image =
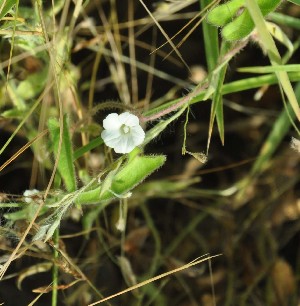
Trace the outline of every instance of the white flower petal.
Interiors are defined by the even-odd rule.
[[[119,118],[120,122],[128,126],[130,126],[130,127],[139,125],[139,121],[138,117],[134,115],[129,113],[130,112],[126,112],[119,115]]]
[[[25,202],[28,203],[32,203],[33,201],[32,196],[37,195],[40,191],[36,189],[31,189],[33,190],[25,190],[23,194]]]
[[[39,190],[35,189],[31,189],[33,190],[25,190],[23,194],[24,197],[26,197],[38,194],[39,192]]]
[[[102,138],[106,145],[112,148],[113,148],[117,145],[118,145],[121,140],[122,136],[119,130],[103,130],[101,134],[101,138]]]
[[[131,134],[134,142],[136,146],[141,145],[145,138],[145,133],[143,129],[139,126],[136,126],[131,128]]]
[[[118,145],[114,147],[115,152],[117,153],[121,153],[123,154],[131,152],[136,146],[132,139],[132,138],[133,137],[125,135],[127,136],[123,136],[121,140],[118,144]]]
[[[119,115],[116,113],[110,113],[103,121],[103,125],[104,129],[109,130],[115,130],[120,128],[122,124],[119,119]]]

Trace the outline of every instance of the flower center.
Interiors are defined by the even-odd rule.
[[[130,131],[130,127],[126,126],[128,125],[123,124],[121,128],[122,132],[125,134],[129,133]]]

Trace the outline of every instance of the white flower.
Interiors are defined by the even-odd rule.
[[[107,146],[113,148],[116,153],[121,153],[123,154],[131,152],[135,147],[143,143],[145,137],[145,133],[139,124],[139,120],[138,117],[127,112],[118,115],[117,113],[112,113],[107,116],[103,121],[103,125],[104,129],[101,134],[102,139]]]
[[[27,203],[32,203],[33,201],[33,196],[37,195],[40,191],[36,189],[31,189],[33,190],[25,190],[23,194],[24,198],[24,201]]]

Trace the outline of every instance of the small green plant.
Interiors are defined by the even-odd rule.
[[[292,227],[282,241],[277,236],[277,224],[273,222],[274,207],[278,207],[286,191],[299,185],[299,176],[295,169],[299,156],[286,163],[292,153],[281,150],[287,146],[291,125],[298,134],[297,124],[300,119],[300,71],[295,52],[299,47],[300,19],[288,15],[283,1],[259,0],[199,0],[201,11],[191,22],[200,17],[193,29],[202,22],[203,40],[198,38],[185,50],[202,50],[197,56],[203,75],[195,82],[181,74],[191,59],[185,61],[175,37],[170,38],[164,24],[174,17],[191,18],[190,13],[180,11],[195,1],[161,1],[157,7],[147,7],[143,0],[105,1],[84,1],[32,1],[30,5],[17,0],[5,0],[0,3],[0,135],[3,142],[0,146],[0,189],[7,173],[24,169],[31,177],[16,194],[0,193],[2,251],[11,254],[0,264],[0,280],[14,261],[24,254],[38,258],[39,262],[17,276],[17,286],[34,273],[52,271],[52,280],[44,287],[35,288],[35,292],[43,295],[52,290],[52,306],[59,305],[59,290],[68,305],[95,305],[130,292],[115,303],[124,305],[181,305],[202,303],[216,305],[215,296],[226,305],[246,305],[261,298],[260,305],[278,305],[278,294],[273,292],[274,273],[269,273],[280,254],[278,250],[300,226]],[[216,269],[217,280],[227,291],[207,294],[208,279],[213,288],[212,272],[194,270],[193,266],[213,256],[189,262],[193,258],[206,253],[221,254],[229,268],[221,263]],[[163,48],[155,49],[154,43],[159,36],[158,29],[179,58],[167,57]],[[115,269],[121,284],[119,288],[105,280],[103,285],[98,282],[106,268]],[[257,57],[267,56],[271,64],[262,66],[249,61],[249,42],[255,42]],[[250,261],[253,275],[240,277]],[[74,239],[81,246],[74,256],[70,251]],[[146,16],[136,20],[135,12],[145,8]],[[119,292],[105,298],[98,288],[114,292]],[[119,21],[118,15],[123,4],[128,9]],[[160,279],[178,271],[183,272],[175,278]],[[149,28],[154,23],[153,37],[149,46]],[[297,135],[291,142],[298,155]],[[140,55],[139,48],[145,48],[149,58]],[[161,79],[168,84],[168,90],[159,86]],[[166,72],[160,62],[160,56],[165,59]],[[295,214],[289,222],[298,222],[299,216]],[[165,267],[175,269],[158,275]],[[249,256],[244,264],[241,253]],[[252,67],[237,67],[242,62]],[[180,73],[172,74],[177,64]],[[277,49],[277,43],[282,44],[281,53]],[[282,157],[284,165],[276,166]],[[189,282],[197,285],[191,291]],[[300,273],[295,271],[295,284]],[[236,269],[236,261],[244,267]],[[289,196],[297,195],[296,188]],[[280,13],[274,13],[281,4]],[[210,110],[200,104],[209,104]],[[242,61],[236,60],[243,53]],[[219,133],[213,133],[216,125]],[[200,152],[206,147],[206,154]]]
[[[230,0],[214,8],[208,13],[207,17],[207,21],[213,25],[220,27],[222,27],[221,33],[223,38],[228,41],[233,41],[240,40],[248,36],[253,30],[255,25],[247,8],[244,0]],[[277,8],[281,2],[281,0],[258,0],[257,3],[260,9],[263,16],[266,16]]]

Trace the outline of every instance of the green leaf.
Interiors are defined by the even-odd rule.
[[[254,27],[254,22],[253,22],[249,13],[246,9],[241,15],[225,26],[223,28],[221,32],[222,36],[225,40],[230,41],[240,40],[246,37],[247,36],[253,31]]]
[[[255,23],[258,32],[260,37],[261,42],[265,49],[271,62],[272,66],[276,66],[282,64],[282,60],[272,37],[268,30],[261,11],[259,6],[255,1],[245,0],[245,4],[251,15],[251,17]],[[300,120],[300,109],[297,100],[287,73],[284,71],[275,72],[280,84],[290,103],[296,115],[298,120]]]
[[[267,27],[272,36],[278,41],[282,44],[288,49],[288,53],[284,56],[290,58],[294,52],[294,46],[290,39],[289,38],[279,26],[271,22],[266,22]]]
[[[210,118],[209,127],[209,131],[207,147],[207,151],[208,151],[213,128],[214,120],[216,116],[220,136],[222,144],[224,144],[224,129],[223,106],[223,98],[222,89],[226,73],[228,62],[225,62],[225,64],[221,66],[220,71],[217,73],[214,72],[212,75],[212,79],[210,85],[214,92],[212,101]],[[221,50],[221,56],[224,57],[229,49],[230,49],[230,45],[223,42]]]
[[[21,81],[17,88],[16,93],[18,97],[24,100],[27,100],[33,98],[39,94],[41,92],[45,85],[47,80],[48,72],[48,67],[46,67],[40,71],[36,73],[29,75],[25,80]]]
[[[122,194],[126,193],[132,189],[140,183],[154,171],[161,167],[164,163],[166,161],[166,157],[162,155],[158,156],[135,156],[134,160],[124,166],[117,174],[114,179],[112,183],[112,190],[117,194]]]
[[[76,150],[75,150],[73,158],[75,162],[78,158],[82,156],[86,153],[99,146],[103,144],[103,141],[101,137],[97,137],[89,142],[89,143],[82,147]]]
[[[251,175],[256,175],[262,171],[265,167],[272,155],[278,147],[282,142],[282,140],[288,132],[292,124],[290,119],[295,120],[296,116],[292,109],[291,105],[289,103],[286,108],[283,109],[280,115],[276,120],[273,125],[271,130],[262,147],[259,156],[256,160],[251,171]],[[300,96],[300,83],[298,83],[295,89],[295,94],[299,102]]]
[[[45,241],[49,240],[53,235],[55,231],[60,225],[62,219],[65,213],[69,208],[72,204],[73,203],[67,203],[69,204],[64,204],[56,209],[55,212],[43,220],[37,232],[33,238],[33,241],[41,240],[42,239]]]
[[[207,22],[208,22],[216,26],[224,26],[234,19],[233,18],[236,16],[238,10],[244,5],[244,0],[233,0],[217,6],[208,13],[207,18]]]
[[[101,186],[100,197],[101,198],[106,191],[109,191],[112,187],[112,183],[118,171],[121,164],[121,160],[120,160],[116,167],[107,174],[104,181],[103,182]]]
[[[10,10],[16,3],[18,1],[14,0],[4,0],[5,3],[3,7],[3,3],[0,3],[0,19],[2,19]]]
[[[162,155],[154,156],[140,156],[136,155],[133,159],[129,159],[121,169],[117,173],[113,173],[113,177],[109,177],[110,188],[101,193],[102,185],[92,190],[80,193],[76,199],[74,203],[81,204],[93,204],[108,200],[125,195],[152,173],[163,165],[166,159],[166,157]],[[104,189],[108,189],[107,185]]]
[[[279,72],[280,71],[292,72],[296,72],[300,71],[300,65],[298,64],[291,64],[290,65],[286,65],[266,66],[261,66],[243,67],[239,68],[236,70],[240,72],[253,73],[262,74]]]
[[[300,28],[300,19],[295,17],[276,12],[274,12],[268,15],[268,20],[275,22],[277,24],[283,25],[294,28],[299,30]],[[299,4],[300,6],[300,0],[298,0],[299,2],[298,6]]]
[[[300,0],[288,0],[288,1],[297,5],[300,5]]]
[[[59,158],[58,167],[58,171],[63,180],[65,186],[67,191],[71,192],[76,190],[76,180],[74,167],[73,160],[73,154],[72,145],[69,132],[69,126],[66,114],[63,119],[63,127],[61,149],[59,155],[58,151],[60,140],[60,125],[58,120],[54,118],[49,119],[48,126],[53,146],[54,153],[56,158]]]
[[[217,26],[222,26],[223,28],[221,32],[222,36],[225,40],[230,41],[240,40],[244,38],[250,34],[254,30],[255,25],[248,10],[245,6],[245,0],[232,0],[218,6],[209,12],[207,17],[207,21]],[[274,11],[277,7],[280,4],[281,0],[257,0],[257,5],[258,5],[263,16],[265,16],[270,13]]]
[[[31,203],[29,204],[24,204],[22,209],[18,210],[17,211],[4,214],[4,217],[8,220],[16,221],[19,220],[31,220],[34,215],[37,208],[37,206],[35,203]]]
[[[295,120],[296,116],[292,109],[291,105],[287,104],[278,117],[274,123],[269,134],[263,144],[260,150],[258,157],[253,165],[249,175],[245,177],[245,179],[239,182],[238,187],[239,191],[236,196],[236,200],[237,206],[241,205],[244,201],[245,195],[245,191],[247,187],[253,179],[259,175],[265,170],[269,163],[272,156],[282,142],[282,141],[289,131],[293,121]],[[300,83],[298,83],[295,89],[295,94],[299,101],[300,98]]]
[[[19,119],[24,117],[24,110],[21,110],[16,108],[12,108],[7,110],[0,114],[4,118],[8,118],[12,119],[11,118],[15,119],[17,118]]]
[[[216,28],[204,21],[202,24],[204,40],[204,43],[206,58],[208,69],[209,73],[210,72],[216,67],[219,55],[219,43],[218,32]],[[200,2],[203,9],[208,6],[211,2],[211,0],[201,0]]]

